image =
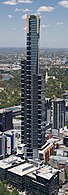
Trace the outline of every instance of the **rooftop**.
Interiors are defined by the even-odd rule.
[[[47,143],[39,150],[40,151],[38,152],[43,154],[45,151],[46,150],[52,146],[54,144],[52,143]]]
[[[64,101],[64,99],[58,98],[54,98],[56,99],[52,100],[52,102],[59,102]]]
[[[27,174],[36,170],[38,168],[36,167],[32,164],[26,162],[26,163],[19,165],[10,169],[8,169],[8,171],[18,175],[23,176]]]
[[[56,156],[52,155],[51,157],[50,155],[50,159],[53,159],[58,161],[59,162],[63,163],[64,162],[65,164],[67,160],[68,162],[68,157],[66,157],[58,155]]]
[[[39,173],[37,174],[40,176],[46,179],[50,180],[53,175],[58,171],[50,166],[47,165],[41,168]]]
[[[52,177],[53,176],[58,172],[58,170],[52,167],[47,165],[43,165],[42,167],[37,169],[37,172],[29,173],[27,174],[30,176],[34,178],[35,176],[36,178],[36,175],[44,178],[48,180],[50,180]]]
[[[53,137],[47,140],[48,143],[53,143],[59,141],[59,138],[53,138]]]
[[[12,112],[21,111],[21,106],[19,105],[20,106],[15,106],[2,109],[0,109],[0,113],[2,113],[12,111]]]
[[[0,168],[6,169],[12,167],[13,164],[18,164],[26,161],[21,159],[21,158],[14,155],[11,155],[11,156],[5,159],[1,160],[0,161]]]

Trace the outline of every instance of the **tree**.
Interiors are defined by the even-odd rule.
[[[15,187],[11,194],[12,195],[19,195],[19,193],[17,189]]]

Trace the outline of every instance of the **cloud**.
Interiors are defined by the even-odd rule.
[[[4,1],[3,4],[8,5],[16,5],[17,4],[16,0],[7,0],[9,1]]]
[[[34,1],[30,0],[18,0],[18,3],[32,3]]]
[[[58,3],[60,7],[61,6],[65,8],[68,8],[68,0],[64,0],[62,1],[61,1]]]
[[[21,16],[21,19],[26,19],[27,15],[28,14],[25,14]]]
[[[40,12],[34,12],[33,15],[37,16],[37,15],[41,18]]]
[[[41,28],[45,28],[45,27],[44,23],[42,26],[41,24]]]
[[[10,20],[12,18],[15,16],[9,14],[8,16]]]
[[[49,28],[50,26],[51,25],[47,25],[43,24],[42,26],[41,24],[41,28]]]
[[[65,23],[61,22],[57,22],[56,25],[63,25]]]
[[[33,11],[27,8],[22,10],[24,11],[22,12],[28,12]]]
[[[34,1],[30,0],[7,0],[1,3],[4,3],[2,4],[9,5],[16,5],[18,3],[32,3]]]
[[[25,12],[23,13],[28,12],[33,11],[27,8],[25,9],[17,8],[16,7],[15,12]]]
[[[23,9],[16,8],[15,11],[16,12],[23,11]]]
[[[26,30],[26,27],[24,27],[23,30]]]
[[[38,8],[37,12],[50,12],[54,10],[54,7],[48,6],[42,6]]]

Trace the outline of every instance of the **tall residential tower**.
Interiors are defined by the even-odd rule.
[[[23,141],[26,145],[27,152],[26,150],[27,157],[36,158],[37,158],[38,153],[38,149],[44,144],[45,139],[44,134],[45,136],[45,96],[44,92],[45,88],[44,83],[44,76],[43,76],[39,74],[38,55],[38,48],[40,33],[40,20],[39,16],[32,15],[28,15],[26,20],[27,26],[27,57],[26,61],[22,61],[21,66],[22,66],[21,71],[21,77],[22,95],[21,101],[22,113],[22,120],[21,127],[22,143]]]
[[[52,127],[53,129],[57,129],[64,128],[65,124],[65,100],[63,99],[57,98],[59,99],[52,100],[51,107],[51,117]]]

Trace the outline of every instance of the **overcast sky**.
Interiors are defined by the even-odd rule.
[[[26,46],[26,19],[25,19],[27,14],[39,14],[41,19],[41,23],[40,42],[40,47],[45,47],[64,48],[68,48],[68,0],[0,0],[0,47],[22,47]]]

